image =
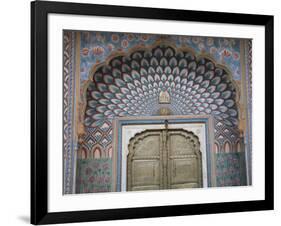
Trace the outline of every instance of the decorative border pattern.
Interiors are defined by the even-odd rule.
[[[75,62],[75,32],[64,32],[63,37],[63,44],[64,48],[63,55],[63,142],[64,164],[64,173],[63,194],[73,194],[73,176],[74,164],[73,160],[74,156],[73,137],[73,83],[75,68],[74,70]]]
[[[248,182],[251,186],[252,182],[252,42],[250,39],[246,44],[245,49],[246,49],[245,53],[246,61],[246,68],[247,96],[247,101],[248,99],[247,106],[248,106],[247,111],[247,118],[250,120],[247,120],[247,135],[246,139],[248,140],[248,148],[247,152],[248,166],[248,177],[249,181]]]

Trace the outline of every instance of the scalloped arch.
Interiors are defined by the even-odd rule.
[[[163,130],[165,129],[160,129],[162,130],[144,130],[140,132],[139,132],[132,137],[129,142],[129,149],[131,150],[135,150],[136,146],[145,138],[149,136],[150,136],[150,134],[146,132],[158,132]],[[184,138],[190,139],[190,140],[194,147],[197,152],[201,153],[200,147],[200,143],[199,138],[194,132],[183,129],[174,129],[178,131],[184,132],[184,133],[180,135],[186,137]],[[129,156],[133,156],[135,152],[131,152],[130,151]]]
[[[108,57],[107,61],[95,66],[92,70],[90,76],[91,78],[84,87],[85,94],[83,98],[84,104],[84,124],[89,127],[94,126],[104,118],[110,118],[126,116],[146,116],[157,115],[161,106],[158,102],[159,92],[166,91],[170,94],[171,102],[167,105],[173,115],[213,115],[217,120],[222,121],[227,125],[236,127],[238,124],[238,113],[237,102],[239,99],[239,90],[232,78],[231,73],[225,66],[217,64],[214,59],[207,55],[197,55],[190,49],[186,47],[181,48],[177,48],[168,43],[157,43],[150,47],[142,47],[134,48],[126,54],[118,52]]]

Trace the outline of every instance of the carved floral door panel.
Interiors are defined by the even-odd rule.
[[[197,137],[193,133],[180,129],[165,129],[161,130],[147,130],[137,135],[131,139],[129,146],[129,153],[127,159],[127,190],[131,191],[142,190],[149,190],[170,189],[179,188],[202,187],[201,164],[201,160],[200,145]]]

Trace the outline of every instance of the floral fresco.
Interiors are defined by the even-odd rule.
[[[234,153],[218,153],[216,156],[217,159],[216,162],[217,186],[237,186],[246,185],[245,169],[244,158],[244,153],[241,153],[238,152]]]
[[[90,32],[81,32],[81,80],[87,80],[89,75],[89,71],[94,64],[102,62],[114,51],[126,52],[131,48],[137,46],[147,46],[152,45],[155,41],[163,39],[167,40],[175,44],[177,47],[188,46],[198,52],[208,53],[217,60],[218,63],[227,64],[233,73],[233,78],[236,80],[240,80],[240,44],[239,39],[204,37],[180,36],[172,35],[172,36],[152,34],[121,33],[109,32]]]
[[[78,161],[78,165],[77,172],[79,173],[77,182],[76,187],[77,185],[77,191],[79,191],[79,193],[102,192],[107,192],[111,190],[111,184],[112,164],[111,159],[95,159],[91,160],[80,160]]]

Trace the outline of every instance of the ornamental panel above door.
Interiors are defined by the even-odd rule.
[[[183,188],[189,188],[202,187],[202,161],[200,149],[200,145],[198,137],[191,132],[181,129],[161,129],[157,130],[147,130],[134,136],[130,141],[129,146],[129,153],[127,159],[127,191],[148,190],[170,189]]]

